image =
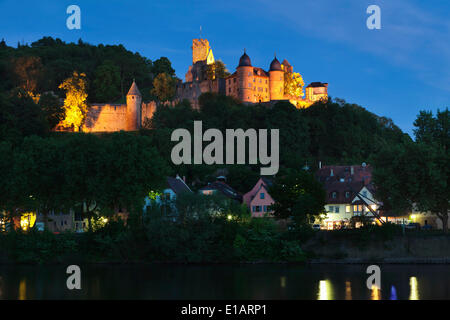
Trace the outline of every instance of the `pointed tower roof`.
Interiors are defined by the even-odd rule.
[[[141,94],[136,84],[134,79],[133,78],[133,82],[129,91],[127,95],[134,95],[141,96]]]
[[[287,66],[291,66],[289,62],[288,63],[287,59],[284,59],[282,63],[283,65]]]

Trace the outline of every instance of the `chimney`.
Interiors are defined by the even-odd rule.
[[[334,172],[332,168],[329,170],[331,170],[330,175],[331,177],[334,176]]]
[[[354,175],[354,168],[355,167],[351,166],[351,175]]]

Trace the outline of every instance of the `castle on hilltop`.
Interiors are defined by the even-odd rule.
[[[189,100],[194,108],[198,108],[198,98],[202,93],[211,92],[231,96],[244,103],[270,103],[278,101],[289,101],[298,107],[307,107],[317,101],[328,99],[328,83],[314,82],[305,87],[305,97],[294,98],[285,94],[285,76],[293,73],[293,68],[285,58],[281,64],[275,56],[267,71],[261,68],[252,66],[250,58],[245,51],[241,57],[235,72],[228,76],[222,77],[211,76],[211,68],[216,62],[211,48],[207,39],[192,39],[192,63],[185,76],[185,82],[179,81],[176,86],[175,100],[171,104],[185,99]],[[81,128],[82,132],[98,132],[135,131],[140,129],[144,124],[146,119],[151,119],[156,109],[156,102],[152,101],[146,103],[142,102],[142,96],[134,80],[126,97],[126,104],[92,104],[88,110],[85,120]],[[60,131],[70,131],[74,128],[66,128],[60,125],[55,130]]]
[[[201,94],[207,92],[212,92],[234,97],[244,103],[264,103],[283,100],[288,100],[295,104],[302,101],[302,105],[308,106],[317,101],[328,99],[328,83],[314,82],[305,87],[305,98],[296,98],[288,97],[285,93],[285,75],[293,72],[293,68],[285,58],[281,64],[275,56],[270,64],[268,72],[261,68],[252,66],[250,58],[244,50],[244,54],[240,57],[238,65],[234,73],[224,78],[212,78],[208,76],[207,67],[215,63],[214,57],[208,40],[204,39],[193,39],[192,46],[192,60],[193,62],[185,76],[185,82],[178,82],[176,90],[176,96],[177,100],[181,100],[185,99],[189,100],[194,107],[198,107],[198,99]]]

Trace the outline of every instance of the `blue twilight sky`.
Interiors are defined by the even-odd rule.
[[[267,69],[275,52],[280,60],[286,58],[304,78],[305,82],[320,81],[329,83],[329,94],[366,107],[371,112],[389,117],[406,132],[412,133],[413,122],[420,109],[434,110],[450,107],[450,0],[291,0],[239,0],[213,1],[195,0],[151,0],[147,1],[123,0],[76,0],[32,1],[0,0],[0,38],[5,38],[8,45],[16,46],[18,41],[30,43],[44,36],[58,37],[67,42],[76,41],[80,38],[92,44],[124,44],[127,49],[138,52],[153,60],[165,55],[171,60],[178,76],[183,79],[191,60],[191,39],[199,37],[199,27],[202,26],[203,34],[210,42],[216,59],[224,61],[230,71],[234,71],[245,47],[254,65]],[[66,26],[66,8],[73,3],[81,7],[82,30],[68,30]],[[366,26],[367,7],[373,3],[381,7],[382,30],[368,30]]]

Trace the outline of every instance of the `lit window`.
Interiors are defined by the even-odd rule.
[[[346,207],[346,213],[350,213],[351,211],[351,207],[352,206],[348,205]]]

